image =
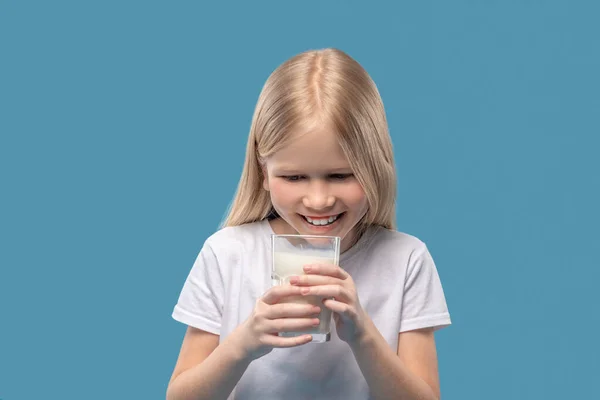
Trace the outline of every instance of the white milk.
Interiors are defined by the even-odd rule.
[[[274,272],[276,276],[274,278],[274,284],[288,284],[290,277],[304,275],[303,267],[308,264],[326,263],[331,264],[335,264],[335,258],[325,257],[314,255],[307,255],[285,252],[274,252]],[[320,323],[319,326],[309,330],[300,332],[290,332],[280,333],[280,336],[296,336],[304,334],[309,334],[313,335],[313,341],[320,342],[329,340],[332,316],[332,311],[326,308],[322,302],[323,297],[315,296],[290,296],[280,302],[295,303],[306,303],[315,305],[321,308],[321,312],[319,316]]]

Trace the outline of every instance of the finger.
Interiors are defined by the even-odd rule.
[[[312,335],[304,335],[293,337],[282,337],[275,335],[265,335],[262,341],[265,345],[272,346],[270,347],[285,348],[294,347],[309,343],[312,339]]]
[[[291,285],[279,285],[273,287],[266,292],[261,298],[264,303],[272,305],[278,303],[282,299],[286,297],[297,295],[301,294],[299,287]]]
[[[320,286],[303,286],[301,291],[302,295],[319,296],[327,298],[333,298],[344,303],[348,303],[352,301],[352,297],[347,289],[339,285],[322,285]]]
[[[340,279],[344,280],[348,278],[349,274],[337,265],[331,264],[310,264],[304,266],[305,273],[310,274],[322,275],[329,276]]]
[[[265,313],[265,317],[268,319],[289,318],[316,316],[320,313],[321,309],[320,307],[311,304],[291,303],[280,303],[278,304],[270,305]]]
[[[323,303],[326,308],[331,310],[336,313],[339,314],[345,315],[350,317],[354,315],[353,309],[348,304],[332,299],[327,299],[323,301]]]
[[[293,332],[298,332],[305,331],[309,329],[314,328],[318,326],[320,322],[318,318],[279,318],[281,319],[268,320],[266,323],[266,333]]]
[[[345,282],[340,279],[328,276],[318,275],[301,275],[291,277],[289,281],[291,285],[302,286],[329,285],[341,285]]]

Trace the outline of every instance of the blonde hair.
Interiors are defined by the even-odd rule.
[[[362,66],[347,54],[337,49],[311,50],[297,55],[280,65],[268,78],[260,94],[252,120],[247,146],[245,162],[236,193],[222,226],[234,226],[262,220],[274,213],[269,194],[262,186],[264,178],[261,166],[262,161],[286,145],[292,132],[307,132],[319,124],[329,124],[337,133],[340,145],[357,179],[365,192],[368,203],[368,211],[357,227],[361,233],[370,225],[376,225],[395,230],[396,174],[394,164],[393,151],[382,100],[375,84]]]

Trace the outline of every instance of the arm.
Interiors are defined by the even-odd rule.
[[[365,334],[361,338],[349,343],[358,364],[369,386],[373,399],[401,399],[438,400],[440,396],[436,351],[433,330],[429,329],[400,333],[397,353],[393,351],[370,320],[366,324]]]
[[[226,341],[218,346],[219,336],[190,327],[186,333],[177,363],[167,390],[166,400],[175,400],[192,399],[196,400],[207,399],[226,399],[233,389],[250,363],[236,348]]]
[[[223,342],[219,344],[219,336],[199,329],[189,328],[184,339],[177,363],[167,390],[167,400],[225,400],[231,393],[252,361],[268,353],[274,348],[296,347],[307,343],[311,340],[310,334],[287,338],[278,336],[277,332],[290,332],[303,331],[319,322],[314,316],[320,310],[309,304],[278,303],[282,298],[300,294],[300,288],[288,285],[273,287],[258,301],[251,316],[234,330]]]
[[[388,399],[413,400],[436,400],[440,398],[437,368],[437,360],[433,330],[410,331],[399,334],[398,350],[392,349],[367,314],[361,307],[352,277],[336,265],[319,264],[305,267],[306,275],[291,278],[290,282],[303,288],[301,293],[305,295],[317,295],[327,299],[322,303],[334,312],[338,337],[349,344],[361,371],[368,384],[373,398],[379,400]]]

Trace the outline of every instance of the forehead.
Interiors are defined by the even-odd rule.
[[[339,143],[337,134],[332,129],[322,128],[318,128],[305,133],[295,135],[286,145],[266,159],[267,167],[278,169],[296,169],[311,170],[338,169],[349,168],[349,164]]]

